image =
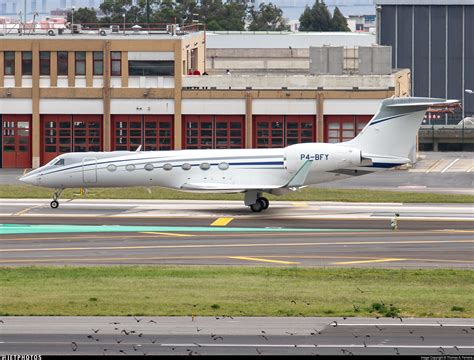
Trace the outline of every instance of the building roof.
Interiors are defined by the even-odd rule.
[[[350,47],[369,46],[377,43],[375,35],[364,33],[338,32],[307,32],[292,33],[270,32],[206,32],[206,39],[207,48],[230,48],[234,49],[243,48],[249,49],[260,48],[308,48],[311,46],[325,46],[323,45]]]
[[[376,5],[474,5],[473,0],[375,0]]]

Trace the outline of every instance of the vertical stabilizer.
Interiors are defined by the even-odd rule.
[[[459,102],[456,100],[449,100],[433,98],[403,97],[405,98],[391,98],[383,100],[378,112],[357,136],[357,137],[342,144],[360,149],[363,157],[382,159],[407,159],[403,162],[408,162],[411,151],[415,143],[417,134],[427,109],[431,106]]]

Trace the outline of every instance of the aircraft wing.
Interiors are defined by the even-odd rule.
[[[235,191],[258,190],[268,190],[281,188],[283,186],[277,185],[251,185],[235,184],[203,183],[186,183],[181,186],[181,189],[185,190],[204,191]]]
[[[304,186],[305,181],[312,163],[312,160],[308,160],[302,164],[302,165],[289,180],[286,184],[280,184],[265,185],[259,184],[252,185],[244,184],[230,184],[208,183],[186,183],[181,186],[181,189],[195,191],[224,191],[241,192],[249,190],[257,190],[266,191],[284,188],[296,188]]]

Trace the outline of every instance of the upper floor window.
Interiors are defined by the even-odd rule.
[[[85,75],[86,73],[86,52],[81,52],[83,51],[79,52],[75,52],[75,75]]]
[[[40,53],[40,75],[50,75],[50,60],[51,54],[50,52],[42,51]]]
[[[129,74],[131,76],[174,76],[174,61],[158,60],[131,60],[128,62]]]
[[[93,75],[103,75],[103,52],[93,52]]]
[[[8,52],[4,52],[4,74],[7,75],[15,75],[15,52],[11,51],[6,51]]]
[[[30,51],[23,51],[22,54],[22,75],[32,75],[32,52]]]
[[[111,52],[111,76],[121,76],[121,52]]]
[[[68,74],[68,52],[64,51],[61,51],[57,53],[57,74],[61,76],[67,76]]]

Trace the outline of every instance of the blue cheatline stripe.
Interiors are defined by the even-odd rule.
[[[48,172],[45,172],[44,175],[47,175],[83,167],[103,165],[120,162],[128,162],[132,163],[137,160],[147,160],[156,159],[155,162],[175,162],[179,161],[181,163],[178,165],[173,165],[173,167],[179,167],[189,159],[179,160],[169,160],[171,159],[163,160],[154,158],[129,159],[125,160],[112,160],[94,163],[90,164],[84,164],[76,165],[65,168],[63,168]],[[285,163],[282,161],[268,161],[264,162],[237,162],[233,163],[229,162],[229,165],[282,165]],[[190,166],[198,166],[201,164],[193,164]],[[218,163],[214,163],[210,165],[218,165]],[[200,162],[208,160],[209,159],[204,159]],[[163,168],[161,166],[156,168]],[[195,161],[197,159],[192,159]]]
[[[413,112],[409,112],[407,113],[399,114],[392,116],[387,117],[379,119],[377,119],[369,123],[369,127],[370,126],[383,122],[400,117],[407,115],[412,113]]]
[[[374,163],[371,165],[366,167],[384,168],[389,168],[398,166],[406,164],[404,163]]]
[[[278,232],[282,233],[301,232],[358,232],[377,231],[368,229],[343,229],[291,228],[251,228],[231,227],[227,228],[211,227],[161,226],[132,226],[110,225],[40,225],[18,224],[0,224],[0,235],[53,233],[105,233],[128,232],[185,232],[189,233],[212,232],[236,232],[240,233],[249,232]]]

